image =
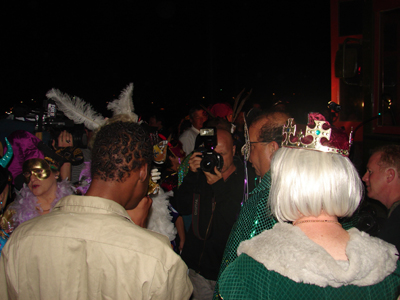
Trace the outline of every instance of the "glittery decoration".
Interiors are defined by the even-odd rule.
[[[246,118],[244,118],[244,128],[245,144],[242,146],[241,151],[242,155],[244,156],[244,160],[247,161],[249,160],[250,152],[250,144],[249,133],[247,125]]]
[[[157,164],[163,164],[165,161],[167,156],[167,152],[168,146],[167,148],[168,142],[168,140],[163,140],[153,146],[153,161]]]
[[[0,230],[0,252],[1,254],[2,249],[7,241],[9,237],[9,233],[8,235],[4,230]]]
[[[148,193],[146,194],[150,195],[157,194],[160,188],[161,187],[150,178],[149,183],[148,189]]]
[[[3,232],[9,235],[13,232],[14,228],[14,225],[12,221],[12,217],[15,213],[16,212],[10,209],[7,209],[0,217],[0,227]]]
[[[187,174],[189,170],[189,160],[193,152],[186,156],[186,157],[180,165],[178,169],[178,188],[182,183],[184,178]]]
[[[248,174],[247,162],[246,160],[242,161],[244,162],[244,190],[243,188],[244,193],[243,198],[241,203],[241,207],[242,207],[244,203],[248,200],[249,196],[249,192],[248,177],[249,177]]]

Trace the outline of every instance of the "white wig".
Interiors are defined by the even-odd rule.
[[[354,166],[348,158],[338,154],[328,153],[310,150],[301,149],[281,148],[274,155],[271,165],[271,178],[272,176],[271,188],[268,202],[271,207],[271,211],[280,222],[287,221],[294,221],[303,215],[306,216],[319,216],[322,211],[330,215],[341,217],[351,216],[357,208],[363,196],[364,188],[360,178]]]

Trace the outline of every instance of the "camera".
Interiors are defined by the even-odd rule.
[[[58,135],[64,130],[66,130],[72,134],[73,141],[73,145],[82,148],[87,148],[87,136],[83,125],[77,125],[72,121],[65,117],[62,112],[57,111],[57,106],[53,100],[43,100],[43,107],[30,109],[24,106],[20,107],[15,107],[13,111],[14,115],[14,120],[33,123],[35,132],[46,132],[46,136],[43,136],[43,141],[51,144],[51,140],[55,140],[57,145]]]
[[[220,154],[214,151],[214,150],[217,145],[217,136],[215,128],[204,128],[200,129],[200,133],[196,140],[196,148],[195,152],[202,152],[202,159],[200,163],[200,169],[204,171],[210,173],[215,174],[214,167],[217,167],[218,171],[222,169],[224,163],[223,158]]]

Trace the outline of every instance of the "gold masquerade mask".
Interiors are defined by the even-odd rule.
[[[23,167],[23,175],[25,178],[26,183],[30,183],[30,178],[32,174],[40,180],[43,180],[48,178],[51,174],[51,167],[47,161],[43,159],[40,159],[36,158],[34,159],[30,159],[24,162]]]

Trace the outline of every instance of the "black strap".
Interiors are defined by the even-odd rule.
[[[212,212],[211,216],[206,232],[206,236],[204,237],[201,236],[199,230],[199,224],[200,204],[200,198],[201,200],[200,194],[196,193],[193,194],[192,216],[192,227],[194,235],[201,240],[205,240],[209,237],[210,233],[210,229],[213,217],[213,215],[215,208],[215,197],[212,198]]]
[[[192,225],[194,235],[198,238],[202,240],[204,240],[205,239],[201,237],[199,231],[199,218],[200,200],[200,194],[194,193],[193,196],[192,215],[192,221],[193,227]]]

